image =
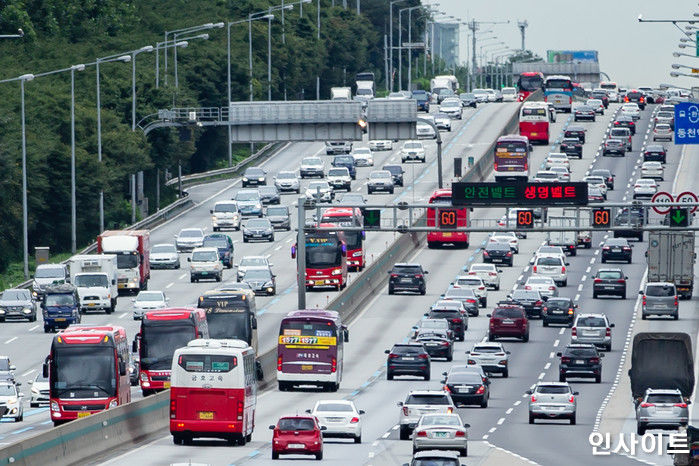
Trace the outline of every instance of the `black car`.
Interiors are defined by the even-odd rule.
[[[467,372],[456,372],[448,375],[442,382],[446,390],[450,392],[451,398],[456,406],[463,405],[478,405],[482,408],[488,407],[489,393],[489,382],[484,382],[477,373]]]
[[[446,334],[442,333],[427,332],[425,333],[420,333],[415,340],[416,342],[421,343],[431,358],[444,358],[447,362],[451,362],[453,359],[453,343]]]
[[[630,103],[636,103],[640,109],[640,110],[644,110],[646,106],[645,94],[641,91],[633,89],[627,92],[623,102]]]
[[[615,139],[608,139],[604,142],[603,151],[603,156],[608,156],[606,155],[612,154],[624,156],[626,151],[626,145],[623,140]]]
[[[274,229],[268,218],[260,218],[258,219],[250,219],[242,226],[243,242],[247,242],[253,240],[263,240],[273,242],[274,240]]]
[[[607,109],[609,105],[609,97],[606,91],[602,90],[595,90],[590,93],[590,94],[589,98],[593,99],[597,99],[601,100],[603,104],[605,109]]]
[[[404,187],[404,171],[401,165],[395,164],[390,165],[385,165],[381,168],[390,172],[393,179],[394,185]]]
[[[424,90],[416,90],[412,92],[412,98],[416,100],[417,104],[417,111],[423,111],[429,113],[430,107],[430,100],[429,93]]]
[[[469,316],[479,316],[479,299],[475,294],[472,289],[466,288],[457,288],[451,287],[439,297],[443,300],[452,300],[461,302]]]
[[[585,105],[581,105],[576,107],[574,111],[574,121],[586,120],[595,121],[596,119],[596,114],[595,109],[589,106]]]
[[[551,323],[560,324],[564,324],[571,328],[575,319],[576,309],[579,307],[570,298],[562,297],[552,297],[547,300],[543,306],[542,311],[542,323],[545,328]]]
[[[596,299],[600,296],[605,295],[618,296],[622,299],[626,299],[627,276],[625,276],[623,271],[618,268],[606,268],[598,270],[594,275],[591,276],[593,283],[593,298]]]
[[[268,267],[257,267],[253,268],[248,268],[240,279],[241,283],[247,283],[256,295],[263,295],[270,296],[276,294],[276,283],[275,276]]]
[[[564,132],[564,138],[577,138],[581,144],[585,144],[586,140],[586,131],[583,126],[575,125],[570,125]]]
[[[391,295],[398,291],[408,291],[417,292],[422,295],[426,295],[426,286],[425,275],[430,272],[424,270],[420,264],[396,263],[389,272],[388,294]]]
[[[458,95],[463,107],[467,107],[469,106],[475,108],[477,107],[477,100],[476,96],[472,93],[462,93]]]
[[[509,243],[501,242],[489,242],[484,248],[482,255],[483,257],[483,262],[488,263],[498,263],[505,264],[511,267],[513,266],[513,257],[512,250]]]
[[[624,207],[619,211],[614,220],[614,225],[618,227],[625,227],[625,228],[614,231],[614,238],[624,238],[635,237],[639,241],[643,241],[643,232],[640,228],[644,226],[647,222],[646,214],[643,207]]]
[[[430,366],[431,360],[429,355],[421,343],[407,343],[403,344],[395,344],[391,350],[386,350],[385,353],[388,354],[387,361],[387,380],[393,380],[395,375],[408,375],[421,376],[426,380],[430,380]]]
[[[354,180],[356,179],[356,168],[353,155],[336,155],[333,159],[332,163],[331,163],[333,167],[346,167],[349,171],[351,179]]]
[[[26,319],[30,322],[36,321],[37,317],[37,312],[36,305],[32,296],[31,290],[27,288],[18,288],[14,289],[8,289],[4,291],[0,297],[0,322],[4,322],[8,319]]]
[[[264,206],[270,204],[279,205],[280,203],[280,194],[276,186],[262,186],[258,188],[260,194],[260,198]]]
[[[242,179],[242,187],[244,188],[250,186],[266,186],[266,172],[264,169],[257,167],[250,167],[245,170]]]
[[[631,246],[625,238],[610,238],[605,241],[602,246],[601,258],[601,262],[605,263],[609,261],[626,261],[629,265],[632,261],[632,251]]]
[[[633,119],[633,118],[625,116],[620,116],[616,118],[613,124],[614,127],[621,128],[628,128],[633,136],[636,132],[636,124]]]
[[[607,187],[609,191],[614,190],[615,175],[611,171],[607,169],[595,169],[590,172],[590,176],[600,176],[604,178]]]
[[[658,161],[662,163],[666,163],[667,152],[664,146],[656,144],[646,146],[646,147],[643,153],[643,162],[650,161]]]
[[[132,353],[129,362],[128,369],[130,380],[130,386],[138,386],[139,384],[140,370],[139,357],[136,353]]]
[[[539,317],[542,315],[542,310],[547,300],[547,297],[541,295],[540,291],[533,290],[517,289],[507,296],[507,300],[503,303],[510,304],[514,303],[523,307],[528,317],[531,318],[536,316]]]
[[[458,309],[438,308],[433,307],[429,312],[424,314],[428,319],[445,319],[449,324],[449,328],[453,331],[455,340],[464,341],[467,328],[467,324],[465,322]]]
[[[560,152],[562,152],[569,156],[576,156],[580,159],[582,159],[583,153],[583,145],[577,137],[566,137],[561,141],[560,148]]]
[[[223,264],[225,266],[230,269],[233,265],[234,251],[234,246],[231,239],[228,235],[216,233],[218,234],[210,234],[205,236],[203,240],[202,247],[212,247],[217,248],[219,254],[219,258]]]
[[[558,352],[557,356],[561,358],[559,365],[559,382],[566,382],[568,377],[589,378],[594,378],[596,383],[601,383],[601,376],[602,368],[601,359],[605,355],[599,352],[595,346],[590,344],[569,344],[562,352]]]

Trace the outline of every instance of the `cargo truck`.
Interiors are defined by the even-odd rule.
[[[113,254],[117,256],[117,264],[118,274],[117,283],[119,292],[125,292],[136,293],[147,288],[148,281],[150,277],[150,263],[149,259],[150,245],[150,230],[107,230],[97,237],[98,254]]]
[[[331,87],[331,100],[344,100],[348,101],[351,100],[351,87]]]
[[[694,265],[696,260],[695,245],[695,233],[691,231],[651,231],[649,235],[649,246],[646,254],[648,267],[648,282],[670,282],[674,284],[681,299],[690,299],[693,291],[694,271]]]
[[[548,232],[548,245],[553,246],[560,246],[566,255],[577,256],[578,233],[572,229],[568,231],[564,231]],[[563,216],[548,216],[548,226],[552,228],[562,228],[566,227],[575,228],[577,220],[575,218]]]
[[[84,314],[88,311],[102,310],[109,314],[114,312],[117,303],[118,287],[117,281],[118,277],[117,256],[113,254],[100,254],[96,255],[75,255],[68,260],[71,282],[77,289],[80,302],[80,312]]]

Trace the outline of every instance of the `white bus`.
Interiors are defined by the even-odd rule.
[[[609,82],[604,81],[600,82],[600,88],[601,88],[607,91],[609,95],[610,101],[618,102],[620,101],[619,90],[618,86],[616,82]]]

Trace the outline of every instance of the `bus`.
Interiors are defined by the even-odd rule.
[[[123,327],[105,326],[72,325],[54,336],[49,354],[43,366],[43,374],[49,381],[50,416],[55,426],[130,402],[131,398],[130,376],[128,370],[130,354],[126,333]]]
[[[447,244],[451,244],[458,247],[468,248],[469,244],[469,235],[467,232],[443,231],[460,227],[468,227],[468,208],[456,209],[452,207],[452,190],[449,188],[435,190],[429,200],[429,204],[434,204],[439,207],[427,208],[427,227],[440,227],[442,231],[427,232],[427,243],[429,248],[433,248]]]
[[[526,136],[530,142],[538,141],[548,145],[549,141],[549,134],[550,112],[547,104],[542,102],[528,102],[523,104],[520,110],[519,121],[519,131],[521,136]]]
[[[365,231],[344,231],[343,234],[347,249],[347,260],[348,270],[356,271],[360,271],[364,269],[365,265],[364,244],[365,236]],[[321,223],[355,227],[363,227],[363,216],[359,207],[332,207],[324,210],[321,219]]]
[[[189,444],[194,437],[221,438],[232,444],[244,445],[251,440],[254,428],[257,390],[257,382],[255,374],[255,350],[244,341],[235,339],[197,339],[189,342],[186,346],[176,350],[172,359],[171,370],[170,409],[170,430],[175,444]]]
[[[568,113],[572,112],[573,91],[573,82],[569,76],[555,75],[546,78],[544,85],[544,99],[547,103],[551,103],[556,110],[560,110]]]
[[[319,287],[333,287],[339,290],[346,288],[348,271],[347,262],[347,247],[344,232],[315,230],[305,232],[305,243],[306,291]],[[296,259],[297,251],[297,245],[293,245],[292,250],[292,259]],[[337,225],[321,223],[321,227],[334,227]]]
[[[527,136],[515,135],[506,135],[498,138],[495,148],[494,157],[494,175],[495,181],[528,181],[529,175],[529,160],[530,144]]]
[[[209,338],[209,333],[206,315],[203,309],[181,308],[171,308],[144,312],[140,329],[133,343],[133,352],[138,353],[140,367],[139,382],[144,396],[170,388],[170,371],[172,358],[176,349],[187,345],[189,341],[200,338]]]
[[[542,72],[524,72],[520,74],[517,82],[518,96],[518,101],[521,102],[525,101],[531,94],[543,88],[544,82],[544,76]]]
[[[616,82],[605,81],[600,82],[600,87],[608,92],[610,101],[620,102],[619,94],[619,90],[618,86]]]
[[[343,325],[337,311],[314,309],[312,310],[301,310],[289,312],[282,320],[280,325],[277,355],[277,378],[280,391],[287,391],[292,389],[294,385],[314,385],[332,391],[337,391],[342,380],[343,364],[343,344],[349,341],[348,329]]]

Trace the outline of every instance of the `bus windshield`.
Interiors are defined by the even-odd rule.
[[[148,370],[170,370],[173,353],[178,348],[186,346],[188,342],[196,338],[193,324],[188,321],[176,322],[178,321],[171,321],[166,324],[144,325],[142,329],[141,355],[140,362],[141,369]]]
[[[522,116],[537,116],[546,117],[546,111],[544,108],[538,107],[533,108],[531,107],[524,107],[522,110]]]
[[[339,266],[342,262],[341,248],[339,242],[336,238],[306,238],[306,266],[310,268],[323,268]]]
[[[358,231],[345,231],[344,234],[345,241],[348,249],[356,249],[361,247],[362,243],[362,232]]]
[[[539,74],[532,76],[521,75],[519,79],[518,86],[520,90],[527,91],[535,91],[542,88],[543,84],[543,80]]]
[[[199,307],[206,310],[210,337],[216,339],[239,339],[250,343],[252,330],[251,320],[249,310],[249,303],[246,296],[241,294],[235,296],[212,298],[205,298],[199,302]]]
[[[552,89],[571,90],[573,86],[570,79],[556,78],[546,80],[546,89]]]
[[[56,396],[74,398],[97,398],[112,397],[116,395],[116,364],[114,348],[106,346],[80,345],[71,346],[67,345],[55,346],[52,362],[53,367],[50,373],[50,382]]]
[[[288,320],[283,322],[280,328],[280,335],[308,336],[325,337],[337,337],[335,327],[331,322],[309,321],[302,321]]]

